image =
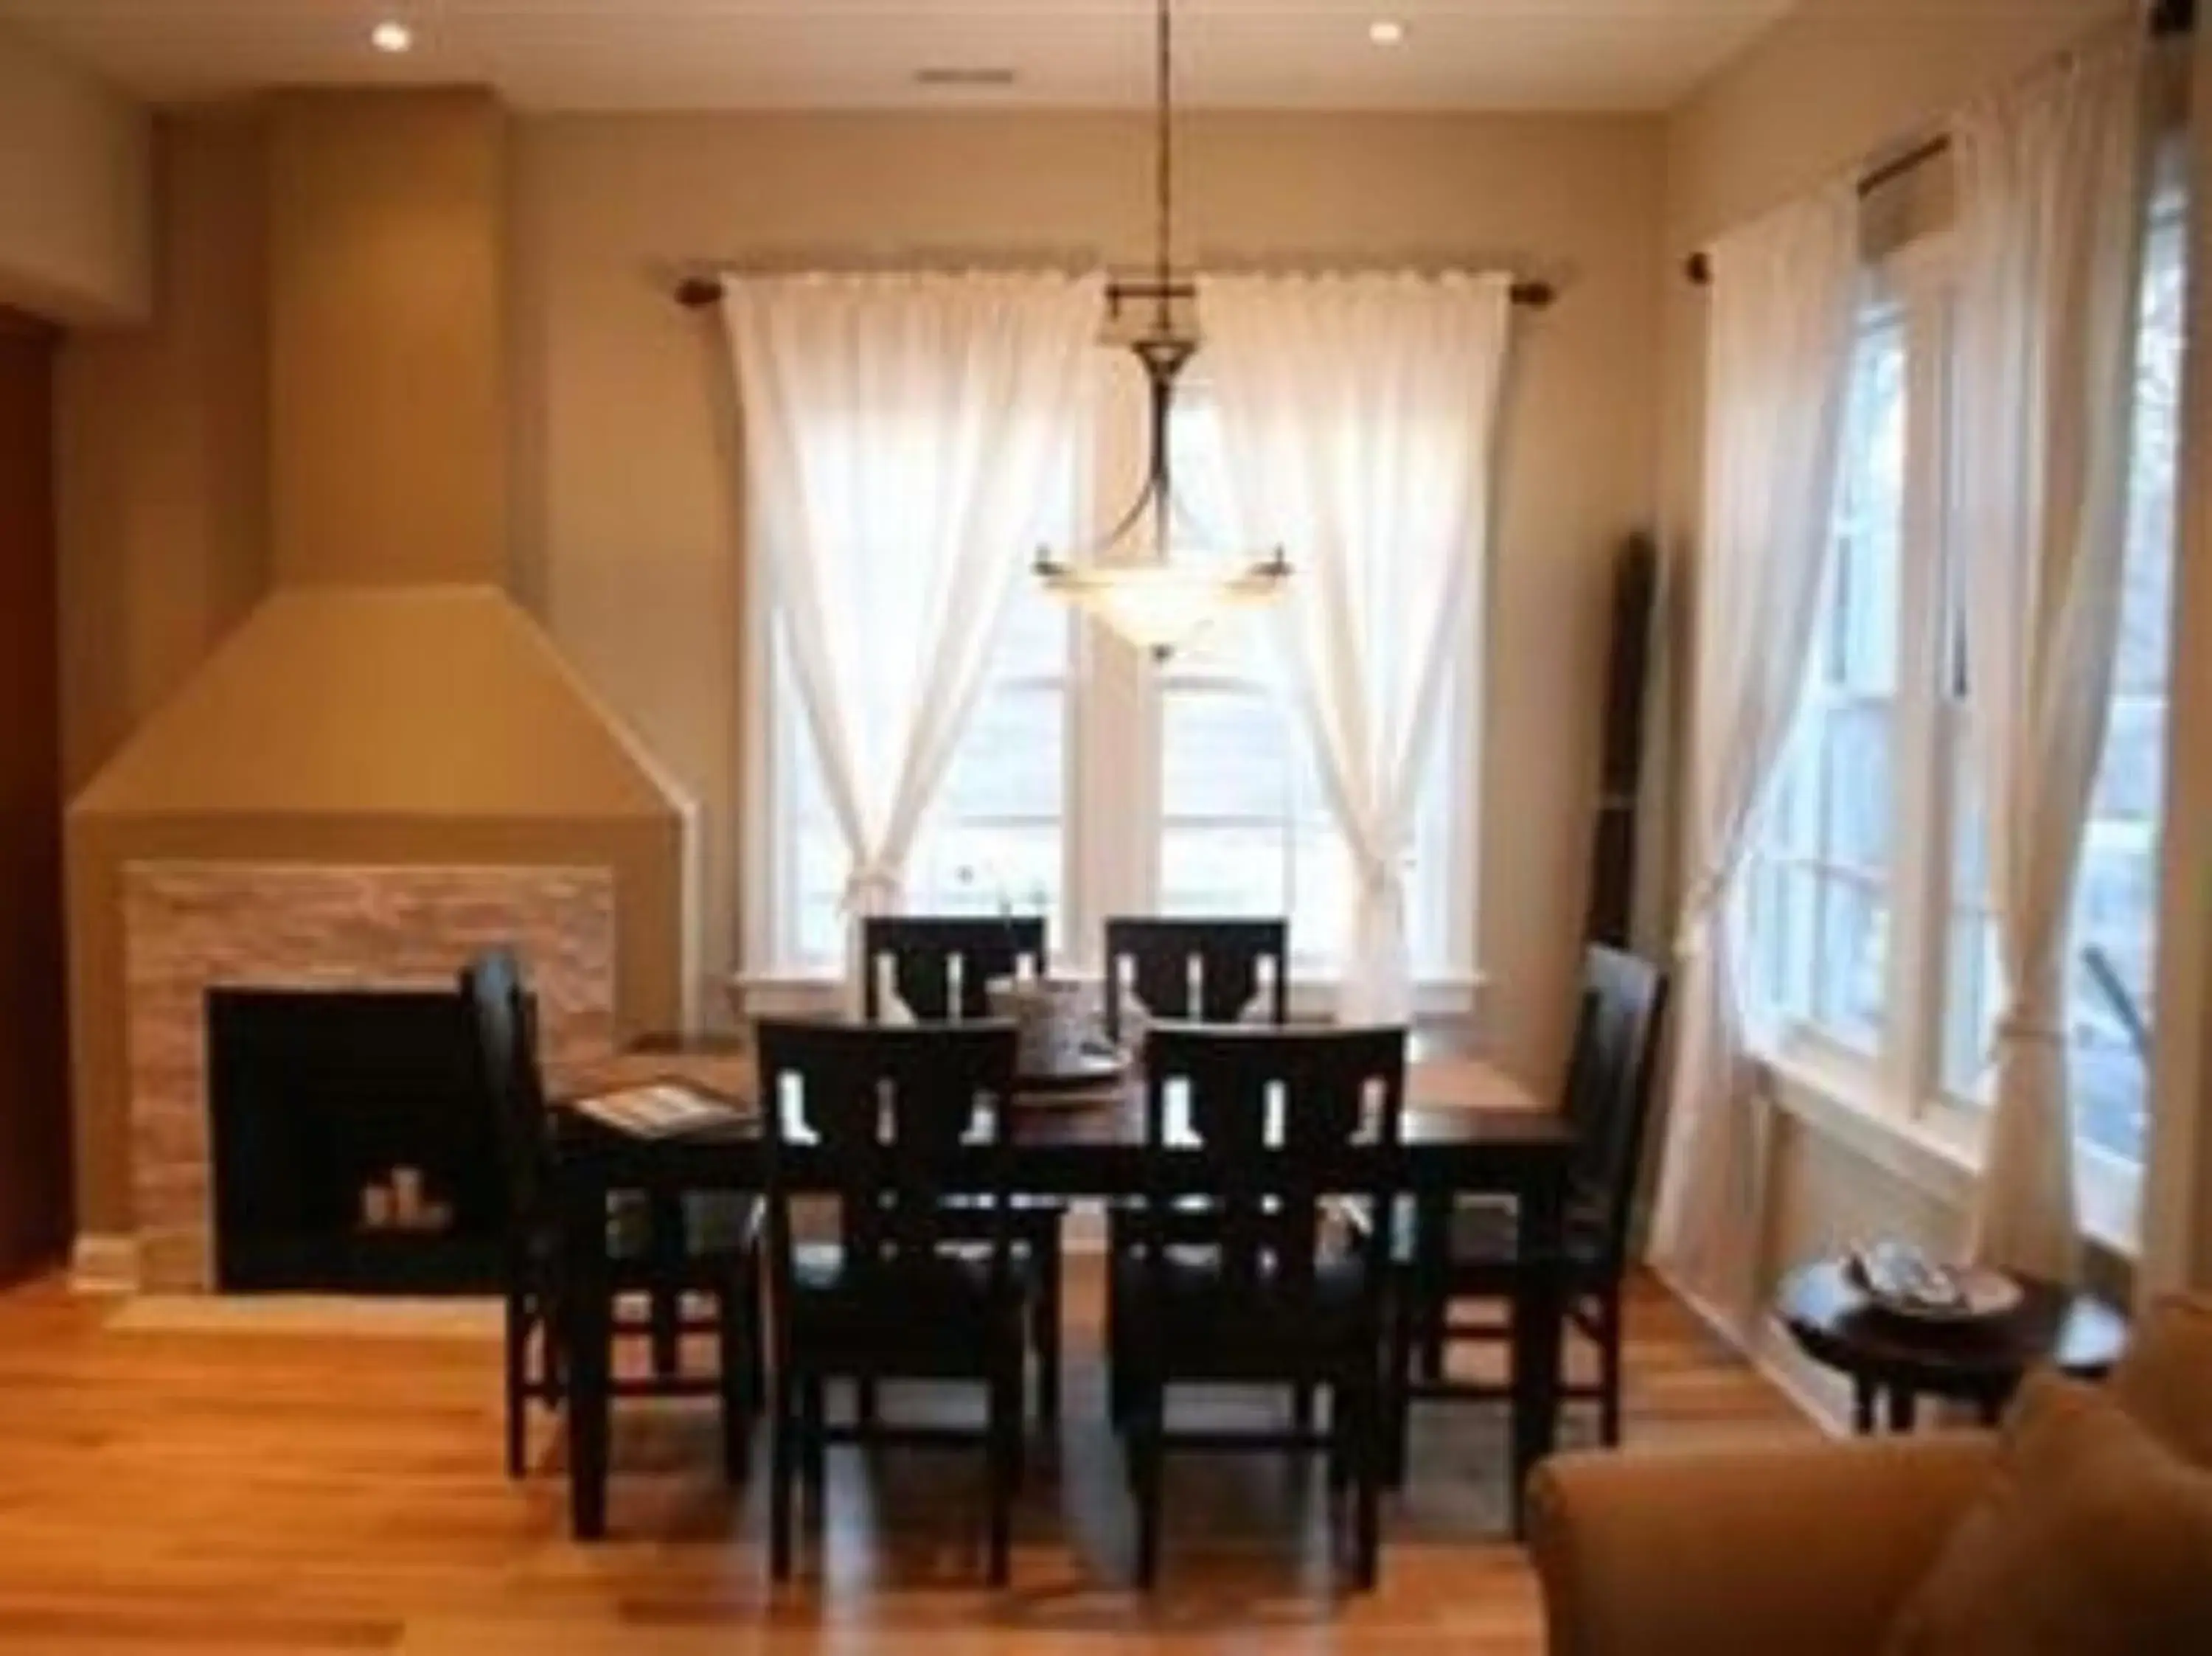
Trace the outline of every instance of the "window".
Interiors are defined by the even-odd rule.
[[[1754,933],[1772,1010],[1869,1056],[1878,1052],[1886,1017],[1891,913],[1893,770],[1897,736],[1907,424],[1906,318],[1894,305],[1870,313],[1856,343],[1828,581],[1817,627],[1806,705],[1768,813],[1754,867]]]
[[[2139,320],[2124,594],[2108,724],[2073,899],[2065,1015],[2072,1102],[2079,1138],[2098,1154],[2139,1165],[2145,1148],[2160,838],[2164,802],[2185,302],[2185,220],[2178,191],[2160,197],[2148,236]],[[1963,813],[1954,854],[1955,903],[1950,945],[1951,994],[1944,1033],[1943,1084],[1949,1094],[1970,1102],[1984,1101],[1999,973],[1977,815]]]
[[[1158,671],[1024,579],[1018,582],[985,686],[908,864],[907,907],[918,913],[1045,912],[1064,968],[1095,970],[1098,931],[1109,913],[1287,915],[1299,981],[1326,980],[1340,952],[1350,874],[1273,637],[1262,619],[1237,620]],[[842,968],[845,854],[774,621],[763,622],[766,729],[752,783],[770,803],[769,834],[749,878],[747,968],[764,978],[823,978]],[[1473,649],[1448,703],[1408,854],[1410,937],[1417,980],[1462,993],[1474,972],[1473,812],[1449,808],[1473,791]],[[1218,415],[1200,382],[1185,389],[1172,428],[1179,496],[1209,531],[1231,520]],[[1099,471],[1120,473],[1144,441],[1140,409],[1117,355],[1101,361]],[[1118,486],[1091,491],[1070,485],[1066,521],[1109,515],[1124,500]]]
[[[1754,843],[1741,906],[1760,1040],[1787,1059],[1809,1058],[1828,1076],[1856,1073],[1858,1092],[1972,1131],[1985,1097],[2000,974],[1987,885],[1981,814],[1966,746],[1966,655],[1950,524],[1949,286],[1941,240],[1922,242],[1884,264],[1856,345],[1838,488],[1834,556],[1818,626],[1805,707]],[[2109,720],[2072,907],[2065,1030],[2087,1210],[2123,1228],[2144,1142],[2167,707],[2186,235],[2179,192],[2160,193],[2148,228],[2141,302],[2124,591]]]

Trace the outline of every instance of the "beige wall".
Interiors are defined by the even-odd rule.
[[[277,580],[400,584],[424,581],[499,582],[506,574],[508,499],[506,297],[506,117],[489,91],[301,94],[277,97],[270,108],[268,183],[271,563]]]
[[[714,327],[665,296],[669,266],[696,258],[823,261],[1141,256],[1149,224],[1144,126],[1119,116],[559,118],[522,122],[517,136],[521,406],[538,423],[520,438],[522,590],[538,599],[563,649],[702,801],[708,860],[707,966],[719,971],[733,954],[738,769],[738,553]],[[1298,117],[1197,117],[1184,127],[1182,224],[1200,259],[1368,264],[1408,258],[1510,263],[1560,281],[1560,303],[1527,318],[1504,464],[1490,627],[1480,954],[1494,983],[1485,1015],[1498,1051],[1532,1079],[1548,1084],[1562,1049],[1584,885],[1610,551],[1649,512],[1659,186],[1656,123],[1635,118]]]
[[[106,322],[143,319],[151,293],[151,150],[147,115],[135,105],[5,28],[0,28],[0,300],[61,320]]]
[[[1118,117],[755,117],[520,118],[514,130],[514,582],[573,665],[702,804],[703,980],[729,965],[736,935],[740,593],[719,347],[710,325],[666,297],[668,266],[691,258],[861,260],[1137,256],[1149,228],[1142,122]],[[1489,669],[1481,953],[1494,984],[1485,1010],[1497,1051],[1534,1083],[1551,1084],[1563,1048],[1583,895],[1612,547],[1650,515],[1660,190],[1657,123],[1642,118],[1250,117],[1190,121],[1183,179],[1193,250],[1224,262],[1508,261],[1558,281],[1560,302],[1526,321],[1504,464],[1487,640]],[[262,241],[256,137],[242,117],[214,112],[164,120],[165,235],[161,325],[140,338],[73,341],[64,354],[65,616],[71,777],[88,778],[234,623],[269,579]]]
[[[258,120],[238,112],[160,119],[155,130],[160,219],[155,325],[143,329],[70,334],[63,349],[58,381],[58,505],[62,548],[63,758],[68,793],[81,788],[252,606],[268,583],[266,294],[262,136]]]

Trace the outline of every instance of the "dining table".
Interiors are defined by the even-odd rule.
[[[572,1532],[581,1541],[606,1535],[611,1441],[612,1279],[605,1218],[611,1197],[637,1193],[670,1213],[693,1192],[761,1192],[766,1172],[754,1055],[740,1036],[705,1035],[641,1039],[611,1057],[555,1067],[550,1132],[553,1185],[562,1238],[567,1463]],[[1395,1186],[1430,1208],[1472,1195],[1512,1198],[1517,1215],[1520,1271],[1512,1308],[1510,1449],[1510,1508],[1517,1532],[1528,1473],[1556,1445],[1566,1288],[1562,1263],[1573,1131],[1564,1117],[1498,1067],[1477,1058],[1419,1055],[1412,1059]],[[1087,1095],[1017,1098],[1007,1134],[1014,1186],[1031,1195],[1115,1202],[1159,1187],[1151,1178],[1142,1078],[1134,1074]],[[577,1107],[578,1101],[618,1089],[675,1083],[735,1107],[722,1125],[655,1137],[622,1130]],[[1410,1343],[1399,1317],[1389,1362],[1402,1434]],[[1380,1147],[1355,1144],[1343,1151],[1345,1189],[1367,1187]],[[819,1178],[803,1143],[787,1146],[783,1168],[790,1187],[805,1191]]]

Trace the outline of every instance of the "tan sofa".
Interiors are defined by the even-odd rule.
[[[1787,1656],[1869,1656],[1881,1649],[1891,1622],[1991,1466],[1996,1440],[1989,1433],[1960,1431],[1913,1437],[1723,1450],[1566,1454],[1540,1467],[1531,1487],[1530,1541],[1545,1595],[1552,1656],[1715,1656],[1715,1653],[1787,1653]],[[2129,1413],[2196,1464],[2212,1466],[2212,1298],[2166,1301],[2144,1319],[2112,1385]]]

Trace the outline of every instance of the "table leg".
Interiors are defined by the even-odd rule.
[[[1519,1284],[1513,1309],[1512,1508],[1516,1535],[1523,1531],[1527,1482],[1537,1463],[1552,1453],[1555,1446],[1560,1401],[1561,1352],[1565,1303],[1565,1171],[1546,1168],[1518,1192]]]
[[[1880,1397],[1879,1388],[1868,1379],[1855,1377],[1853,1380],[1853,1429],[1857,1436],[1871,1436],[1875,1431],[1877,1406]]]
[[[606,1196],[595,1180],[578,1178],[564,1183],[561,1198],[563,1269],[561,1301],[568,1382],[565,1404],[572,1530],[576,1540],[595,1540],[605,1536],[611,1386],[611,1271],[607,1253]]]
[[[1898,1434],[1909,1434],[1914,1430],[1917,1423],[1917,1394],[1906,1387],[1893,1385],[1887,1391],[1887,1424],[1889,1431]]]

